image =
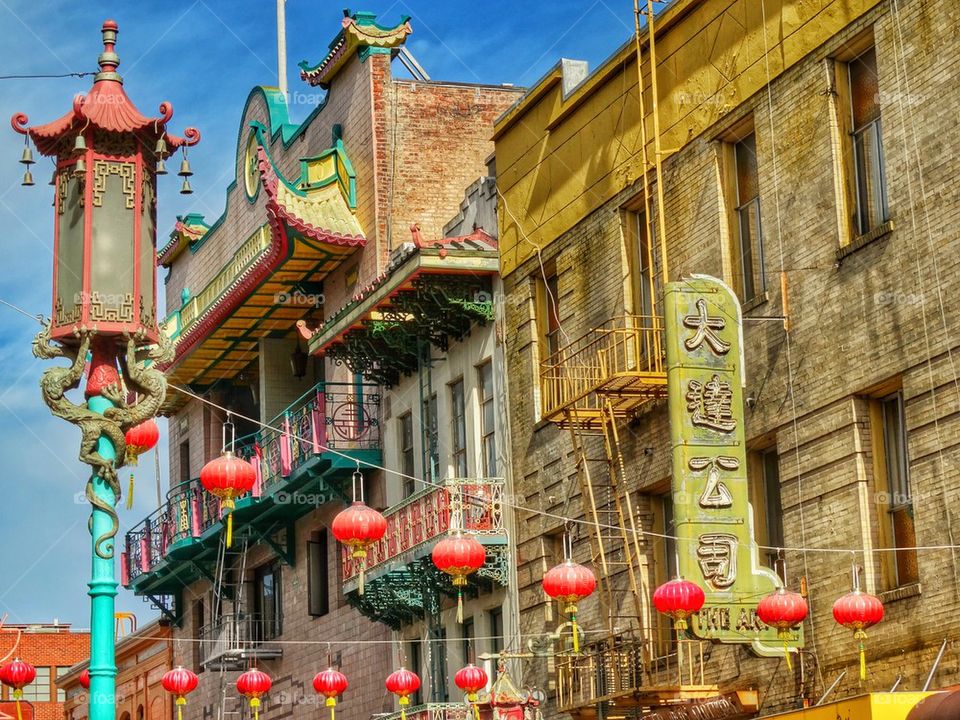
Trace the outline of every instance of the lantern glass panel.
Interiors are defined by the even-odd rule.
[[[93,175],[93,225],[90,275],[91,279],[90,318],[91,322],[132,322],[134,318],[134,289],[133,285],[134,263],[134,249],[135,165],[130,163],[95,160]]]
[[[69,324],[80,319],[82,303],[84,248],[84,227],[83,184],[81,180],[72,176],[71,167],[58,172],[57,196],[58,248],[56,262],[56,273],[55,324]]]
[[[143,310],[144,315],[141,319],[142,323],[152,329],[156,319],[152,317],[154,305],[154,289],[156,266],[155,262],[156,251],[155,212],[156,205],[155,190],[148,173],[144,172],[143,180],[141,218],[141,229],[139,251],[140,283],[140,306]]]

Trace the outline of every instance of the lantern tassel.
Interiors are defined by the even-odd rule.
[[[227,516],[226,535],[226,547],[227,549],[231,548],[232,544],[232,531],[233,527],[232,518],[232,512],[228,512]]]
[[[253,711],[254,715],[254,720],[259,720],[259,711],[260,703],[259,698],[255,697],[250,700],[250,706]]]
[[[473,712],[475,720],[480,720],[480,716],[478,706],[476,702],[474,702],[473,704],[472,702]]]
[[[328,697],[325,702],[326,706],[330,708],[330,720],[335,720],[335,711],[336,699],[332,697]]]
[[[401,712],[401,720],[406,720],[405,707],[410,702],[408,696],[404,695],[404,696],[400,697],[399,701]]]
[[[865,681],[867,676],[866,667],[865,648],[864,641],[866,638],[866,634],[863,630],[859,630],[855,633],[855,637],[859,642],[858,648],[859,653],[860,680]]]
[[[572,614],[571,617],[572,628],[573,638],[573,650],[575,654],[579,654],[579,636],[578,625],[577,621],[576,614]]]
[[[17,720],[22,720],[22,715],[21,708],[20,699],[22,695],[22,691],[18,689],[14,693],[14,697],[16,702]]]
[[[182,695],[177,697],[176,701],[177,711],[177,720],[182,720],[182,706],[186,704],[186,698]]]
[[[787,669],[792,672],[793,668],[792,666],[791,655],[788,645],[786,635],[783,639],[783,644]]]
[[[359,575],[358,592],[360,596],[364,595],[365,585],[365,564],[362,558],[359,563]]]
[[[128,490],[126,500],[126,509],[130,511],[133,507],[134,479],[134,473],[131,471],[129,479]]]
[[[463,624],[463,597],[462,588],[458,587],[457,604],[457,610],[456,619],[458,623]]]

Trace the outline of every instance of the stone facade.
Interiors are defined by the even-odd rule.
[[[793,589],[803,576],[811,608],[802,660],[789,673],[781,660],[756,658],[740,646],[709,647],[706,677],[724,688],[759,688],[763,714],[796,706],[802,697],[816,699],[843,670],[847,673],[832,697],[890,688],[901,675],[903,689],[920,689],[944,638],[948,644],[932,685],[955,685],[960,669],[956,552],[924,549],[916,554],[918,582],[893,578],[884,517],[893,503],[881,476],[883,428],[876,401],[901,393],[915,541],[900,546],[953,544],[958,492],[956,333],[960,320],[952,304],[957,259],[950,219],[955,213],[955,153],[960,137],[946,109],[957,96],[949,67],[960,51],[952,26],[959,10],[950,2],[822,3],[817,17],[804,2],[766,3],[766,31],[754,3],[677,3],[665,12],[657,43],[665,157],[663,168],[664,214],[670,281],[700,272],[737,285],[726,152],[748,124],[755,133],[766,291],[744,307],[748,450],[776,452],[785,547],[852,548],[865,567],[864,588],[884,598],[887,615],[867,640],[869,678],[858,685],[855,642],[831,617],[832,602],[850,587],[851,553],[786,552]],[[517,492],[539,512],[583,516],[569,433],[541,420],[537,389],[542,350],[536,289],[547,268],[555,268],[562,337],[571,341],[613,316],[636,312],[626,234],[642,190],[637,122],[636,65],[627,48],[561,102],[556,86],[499,120],[496,137],[505,298],[512,449]],[[889,225],[863,238],[851,226],[843,92],[836,69],[871,45],[875,46]],[[629,489],[641,528],[663,533],[662,501],[669,496],[670,450],[666,405],[656,402],[620,428]],[[519,512],[518,565],[522,633],[537,634],[556,625],[556,611],[539,588],[543,570],[556,562],[558,519]],[[643,537],[643,562],[651,571],[646,597],[665,576],[663,539]],[[600,635],[608,628],[594,598],[582,604],[581,622]],[[584,529],[575,544],[576,560],[591,563],[590,543]],[[623,608],[631,601],[624,572],[613,579]],[[621,630],[631,625],[629,608],[610,623]],[[587,437],[588,453],[603,455],[596,440]],[[555,678],[543,661],[537,670]]]

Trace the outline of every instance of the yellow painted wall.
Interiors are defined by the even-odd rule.
[[[498,186],[504,197],[499,210],[502,271],[505,277],[536,251],[555,239],[626,186],[641,178],[639,109],[634,44],[628,42],[564,101],[558,69],[551,72],[496,124],[495,133]],[[732,110],[764,88],[768,77],[775,78],[879,2],[870,0],[678,0],[657,18],[656,47],[663,151],[673,151],[703,134],[723,130],[721,122]],[[652,164],[652,123],[647,53],[644,40],[645,95],[647,136]]]
[[[924,698],[932,694],[927,692],[899,692],[897,693],[874,693],[825,704],[821,706],[770,716],[780,720],[905,720],[911,709]]]

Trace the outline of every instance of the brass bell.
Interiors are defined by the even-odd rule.
[[[73,170],[73,176],[77,178],[82,178],[85,174],[86,170],[85,161],[83,158],[79,158],[76,163]]]
[[[75,139],[73,151],[73,155],[80,155],[86,153],[87,149],[84,136],[82,134],[78,134]]]
[[[184,157],[181,162],[180,169],[177,175],[185,178],[193,175],[188,159]]]
[[[183,183],[181,187],[180,194],[187,195],[192,194],[193,192],[188,179],[185,176]]]
[[[28,145],[24,147],[20,163],[28,166],[35,163],[32,152],[32,150]]]
[[[165,166],[165,163],[161,155],[156,164],[156,172],[155,170],[156,175],[164,175],[169,174]]]
[[[169,154],[168,151],[167,145],[163,136],[160,136],[156,143],[155,149],[155,153],[158,157],[158,158],[162,159]]]
[[[22,182],[22,186],[31,186],[35,185],[32,174],[28,168],[24,174]]]
[[[57,176],[57,172],[55,169],[52,173],[49,185],[54,186],[56,186]]]

